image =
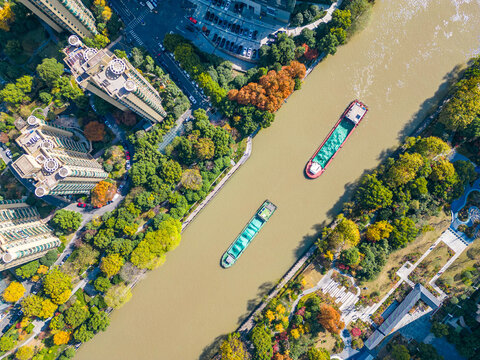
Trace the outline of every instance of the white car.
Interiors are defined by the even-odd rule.
[[[250,47],[247,51],[247,57],[251,57],[252,53],[252,49]]]
[[[10,159],[12,159],[13,156],[10,150],[11,149],[7,149],[5,153],[6,153],[6,156]]]
[[[192,104],[196,104],[196,102],[195,98],[191,95],[190,94],[189,98],[192,103]]]

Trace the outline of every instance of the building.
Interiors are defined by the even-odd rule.
[[[275,39],[277,33],[284,32],[290,20],[290,16],[294,9],[296,0],[242,0],[238,1],[224,0],[191,0],[196,6],[194,13],[189,19],[190,23],[187,27],[196,27],[214,47],[214,52],[221,56],[221,52],[248,62],[256,62],[259,58],[259,49],[264,45]],[[203,41],[196,42],[196,46],[204,47]],[[204,51],[213,52],[205,46]]]
[[[129,109],[142,117],[154,122],[161,122],[167,114],[161,103],[162,99],[159,94],[147,80],[125,59],[120,59],[107,49],[97,50],[84,45],[77,36],[73,35],[68,38],[69,45],[63,50],[66,56],[64,60],[71,71],[79,86],[93,93],[123,111]]]
[[[440,307],[441,303],[430,291],[420,284],[416,284],[414,288],[385,320],[365,342],[365,347],[370,350],[373,350],[384,338],[390,334],[399,323],[409,312],[416,304],[420,300],[426,303],[431,309],[435,310]]]
[[[42,20],[58,32],[65,30],[76,34],[82,38],[87,37],[91,37],[98,34],[95,23],[95,19],[89,9],[85,6],[81,0],[20,0],[20,2],[37,15]]]
[[[12,164],[13,170],[17,172],[20,177],[27,179],[33,179],[35,187],[35,195],[39,197],[47,195],[89,194],[98,182],[108,177],[108,173],[103,168],[88,152],[86,140],[82,141],[79,134],[63,128],[48,124],[32,115],[27,120],[23,127],[18,129],[22,132],[16,140],[17,144],[26,152]]]
[[[18,266],[41,257],[50,250],[60,246],[61,242],[58,238],[53,235],[53,230],[41,220],[39,213],[36,209],[19,200],[9,200],[5,201],[0,201],[0,271],[10,268]]]

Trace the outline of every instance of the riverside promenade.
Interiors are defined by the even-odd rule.
[[[238,169],[242,165],[247,161],[251,154],[252,150],[252,136],[247,137],[247,143],[245,151],[241,158],[230,170],[215,187],[191,214],[183,221],[182,226],[182,232],[190,223],[200,212],[215,196],[221,189],[229,179]]]

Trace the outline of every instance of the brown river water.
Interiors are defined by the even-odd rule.
[[[377,0],[370,25],[315,69],[298,92],[293,95],[278,113],[273,126],[261,132],[253,141],[253,154],[212,201],[186,229],[180,246],[168,256],[165,265],[149,274],[135,289],[133,298],[125,307],[113,313],[111,327],[81,348],[76,358],[81,360],[138,359],[196,360],[216,337],[235,330],[240,321],[314,240],[314,234],[339,211],[353,184],[366,170],[374,168],[402,138],[410,133],[445,94],[446,83],[469,58],[477,54],[480,46],[480,2],[476,0]],[[369,113],[322,176],[315,180],[307,180],[303,173],[304,165],[353,98],[358,98],[370,107]],[[279,206],[277,211],[234,266],[226,271],[219,267],[221,256],[262,202],[267,198]]]

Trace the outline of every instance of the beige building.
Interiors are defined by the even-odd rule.
[[[66,56],[64,60],[79,85],[83,88],[93,93],[123,111],[129,109],[142,117],[154,122],[161,122],[166,115],[161,103],[161,98],[159,94],[147,80],[125,59],[120,59],[107,49],[97,50],[84,45],[77,36],[73,35],[68,38],[69,45],[63,50]]]
[[[36,209],[18,200],[9,200],[5,201],[0,201],[0,271],[23,264],[41,257],[48,251],[61,245],[61,241],[53,235],[53,230],[41,220],[40,216]]]
[[[23,178],[35,180],[35,194],[39,197],[46,195],[88,194],[98,182],[108,177],[102,166],[89,154],[86,146],[87,142],[78,140],[78,134],[63,128],[48,124],[32,115],[28,117],[26,124],[20,129],[21,135],[15,140],[26,153],[17,159],[13,164],[13,169]]]
[[[76,34],[82,38],[91,36],[98,34],[95,23],[95,19],[89,9],[85,6],[81,0],[20,0],[20,2],[33,12],[51,27],[58,32],[65,30]]]

